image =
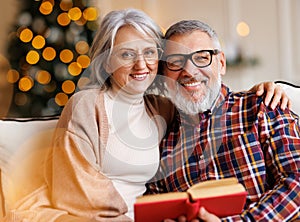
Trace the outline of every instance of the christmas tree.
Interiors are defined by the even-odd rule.
[[[88,55],[89,47],[92,41],[94,33],[97,28],[98,10],[87,0],[22,0],[20,3],[21,10],[16,19],[16,24],[9,36],[9,41],[7,54],[7,58],[10,63],[11,68],[8,72],[7,77],[7,81],[14,85],[14,93],[9,114],[9,116],[26,117],[53,115],[58,115],[83,78],[80,78],[83,72],[90,65],[90,59]]]

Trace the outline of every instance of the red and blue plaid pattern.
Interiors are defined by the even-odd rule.
[[[300,130],[297,116],[288,110],[282,110],[278,107],[272,110],[265,106],[261,98],[252,93],[243,92],[237,93],[230,92],[226,86],[222,85],[220,97],[211,110],[194,117],[188,117],[183,114],[178,113],[177,118],[168,134],[161,144],[162,153],[160,169],[153,181],[147,185],[149,193],[154,193],[174,191],[185,191],[192,185],[202,181],[213,180],[230,177],[236,177],[245,187],[248,193],[247,202],[242,214],[231,217],[223,218],[224,221],[289,221],[299,217],[300,201]]]

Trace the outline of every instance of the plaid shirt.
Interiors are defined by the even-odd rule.
[[[288,221],[299,217],[300,201],[300,131],[298,121],[298,117],[288,110],[282,110],[278,107],[272,110],[265,106],[261,98],[252,93],[243,92],[237,93],[230,92],[226,86],[222,85],[221,94],[211,110],[193,117],[188,117],[178,113],[174,122],[168,134],[161,143],[161,166],[153,181],[147,184],[148,193],[154,193],[174,191],[185,191],[192,185],[202,181],[213,180],[230,177],[236,177],[245,187],[248,193],[247,200],[242,214],[221,219],[225,221]]]

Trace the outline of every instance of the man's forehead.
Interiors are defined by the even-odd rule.
[[[180,53],[185,54],[204,49],[211,49],[213,48],[213,44],[211,39],[207,36],[206,35],[203,39],[203,35],[198,37],[199,38],[192,38],[188,35],[184,35],[180,36],[175,37],[177,38],[172,38],[168,40],[166,40],[165,45],[165,54],[171,54]]]

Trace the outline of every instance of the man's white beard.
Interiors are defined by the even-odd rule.
[[[176,88],[175,92],[171,92],[175,90],[171,90],[167,85],[167,88],[168,92],[167,95],[171,101],[175,104],[175,106],[186,114],[193,114],[202,113],[210,109],[220,92],[221,84],[221,77],[219,74],[217,81],[209,88],[207,88],[208,92],[206,92],[206,95],[202,100],[194,101],[191,95],[190,99],[185,95],[183,94],[189,94],[186,91],[180,84],[176,83]]]

